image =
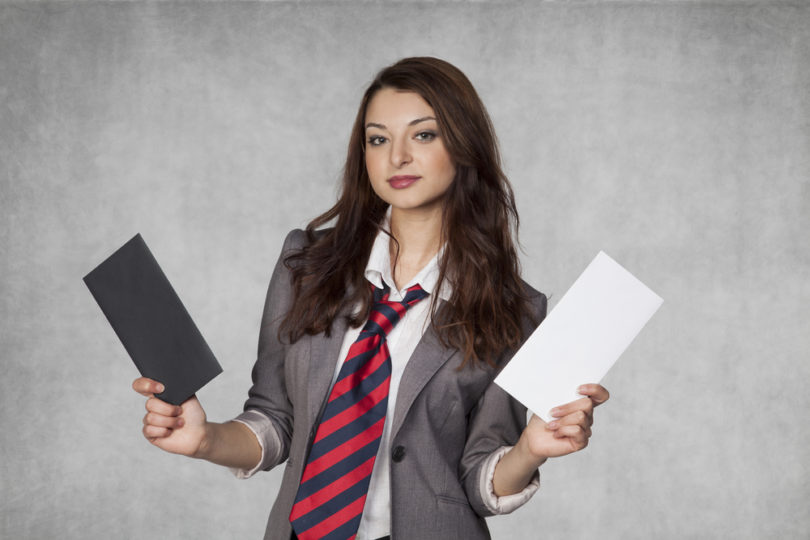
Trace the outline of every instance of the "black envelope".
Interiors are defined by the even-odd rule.
[[[83,278],[85,283],[142,375],[164,383],[165,391],[155,396],[178,406],[223,370],[141,236],[138,234]]]

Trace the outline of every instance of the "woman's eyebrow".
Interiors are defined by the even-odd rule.
[[[436,121],[436,118],[432,116],[425,116],[427,117],[422,117],[409,122],[408,126],[412,126],[425,121],[432,120]],[[373,127],[386,130],[388,128],[383,124],[372,122],[366,123],[366,129]]]
[[[421,122],[427,121],[430,120],[436,120],[436,118],[432,116],[425,116],[427,117],[423,117],[413,120],[407,125],[412,126]]]

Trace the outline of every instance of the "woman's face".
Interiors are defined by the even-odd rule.
[[[384,88],[375,93],[367,108],[365,120],[365,164],[374,192],[395,209],[404,210],[435,210],[441,208],[441,202],[455,176],[456,169],[444,145],[433,108],[417,93]]]

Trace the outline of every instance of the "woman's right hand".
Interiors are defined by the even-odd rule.
[[[132,386],[135,391],[149,398],[146,402],[146,408],[147,412],[143,419],[144,426],[142,430],[146,439],[154,445],[168,452],[194,457],[199,457],[204,450],[207,434],[207,426],[206,415],[197,398],[193,396],[179,406],[173,405],[154,397],[154,393],[161,393],[164,389],[162,384],[149,378],[140,377],[133,382]]]

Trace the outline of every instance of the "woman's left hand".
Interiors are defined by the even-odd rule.
[[[593,408],[608,400],[609,392],[599,384],[586,384],[578,387],[578,393],[586,397],[552,409],[551,416],[555,419],[548,424],[535,414],[524,429],[516,446],[504,455],[496,466],[493,479],[494,493],[498,496],[510,495],[524,489],[538,468],[547,458],[563,456],[580,450],[586,447],[590,438],[593,421]]]
[[[578,391],[584,398],[553,408],[550,415],[554,417],[553,422],[547,423],[535,414],[531,419],[521,435],[522,442],[534,458],[538,460],[566,455],[581,450],[587,446],[592,432],[591,428],[593,423],[593,408],[609,400],[609,392],[602,386],[598,384],[586,384],[579,387]]]

